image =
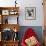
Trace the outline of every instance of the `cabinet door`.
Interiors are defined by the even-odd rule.
[[[44,10],[44,42],[45,46],[46,46],[46,0],[43,0],[43,4],[44,8],[43,6]]]
[[[44,12],[44,26],[46,26],[46,0],[43,0],[43,4]]]

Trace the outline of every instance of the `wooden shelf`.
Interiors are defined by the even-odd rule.
[[[6,19],[4,18],[7,17],[12,16],[16,17],[17,15],[17,23],[18,25],[18,21],[19,11],[19,7],[0,7],[0,13],[1,19],[0,17],[1,21],[2,24],[6,23],[5,19],[6,20],[7,20],[7,24],[8,22],[8,18]],[[3,22],[4,22],[5,23],[3,23]]]
[[[5,41],[1,42],[1,45],[6,46],[18,46],[18,43],[20,42],[16,41],[6,41],[4,42]]]
[[[17,31],[18,32],[20,28],[19,24],[0,24],[1,30],[1,31],[6,28],[9,28],[13,30],[13,32],[15,28]]]
[[[9,43],[15,42],[19,42],[19,40],[14,40],[16,41],[9,40],[11,41],[2,41],[6,43],[11,42]]]
[[[18,8],[20,7],[0,7],[1,10],[10,9],[10,10],[13,9],[17,9],[20,10]]]
[[[0,41],[0,46],[18,46],[18,43],[19,42],[17,38],[17,42],[15,38],[15,41],[13,41],[13,40],[15,36],[13,37],[13,39],[10,39],[9,41],[5,41],[4,39],[2,39],[3,37],[2,36],[3,34],[2,34],[4,29],[12,29],[10,31],[14,31],[14,35],[15,35],[15,33],[18,33],[19,29],[20,29],[20,27],[18,23],[18,17],[19,17],[19,7],[0,7],[0,20],[1,20],[1,24],[0,23],[1,41]],[[16,17],[17,16],[16,20],[17,19],[17,24],[8,24],[8,20],[7,17],[12,16]],[[18,36],[16,36],[18,38]],[[6,18],[6,19],[5,19]],[[13,35],[13,34],[12,34]],[[17,34],[16,34],[17,35]],[[11,38],[12,38],[12,37]]]
[[[0,7],[0,14],[2,14],[2,11],[6,10],[9,14],[6,15],[11,15],[10,12],[16,12],[18,13],[12,15],[18,15],[19,7]],[[6,12],[5,11],[5,13],[6,13]]]

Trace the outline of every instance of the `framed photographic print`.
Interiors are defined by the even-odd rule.
[[[35,20],[36,18],[36,8],[34,7],[25,7],[25,19],[28,20]]]
[[[2,15],[9,15],[9,10],[2,10]]]

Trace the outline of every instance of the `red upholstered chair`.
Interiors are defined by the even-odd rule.
[[[37,37],[37,36],[33,29],[32,28],[28,28],[25,33],[23,38],[22,39],[21,46],[41,46],[41,45],[38,40]],[[37,43],[34,45],[27,45],[27,43],[25,42],[28,38],[29,42],[30,40],[29,41],[30,38],[33,39],[32,36],[35,38],[36,38]],[[31,44],[31,43],[30,42],[30,44]]]

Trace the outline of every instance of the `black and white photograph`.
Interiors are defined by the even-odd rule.
[[[34,7],[26,7],[25,10],[25,19],[29,20],[33,20],[36,19],[36,8]]]

